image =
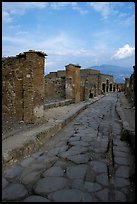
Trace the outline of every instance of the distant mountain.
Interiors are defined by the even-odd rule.
[[[106,74],[113,75],[113,78],[116,83],[123,83],[125,82],[125,78],[131,77],[130,76],[133,72],[133,68],[129,67],[124,67],[112,65],[103,64],[105,65],[95,66],[90,67],[87,69],[92,69],[101,70],[99,71],[103,74]]]

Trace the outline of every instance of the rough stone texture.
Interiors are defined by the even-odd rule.
[[[2,63],[3,81],[2,88],[3,98],[2,96],[3,117],[8,118],[9,116],[13,116],[19,120],[23,120],[28,123],[32,123],[34,122],[36,118],[44,116],[43,115],[43,110],[44,104],[43,100],[44,96],[44,56],[46,56],[46,54],[39,52],[31,51],[30,49],[30,51],[20,54],[15,57],[3,58]]]
[[[46,170],[43,174],[44,177],[53,176],[63,176],[64,174],[64,170],[60,167],[53,167],[49,168],[47,171]]]
[[[104,162],[98,161],[91,161],[90,164],[93,170],[97,173],[104,173],[102,172],[107,173],[107,166]]]
[[[122,165],[130,165],[130,161],[129,158],[121,157],[115,157],[114,159],[115,163]]]
[[[42,202],[51,202],[46,198],[41,196],[33,195],[29,197],[26,198],[26,200],[25,198],[23,202],[39,202],[37,203]]]
[[[95,192],[102,189],[101,185],[97,183],[89,182],[85,182],[84,187],[84,189],[88,191],[89,192]]]
[[[125,178],[129,178],[130,176],[130,167],[126,166],[127,167],[123,166],[119,166],[115,173],[116,176],[118,177]]]
[[[128,179],[116,177],[115,179],[115,183],[114,181],[116,187],[119,188],[126,187],[124,186],[129,186],[130,184],[130,183]]]
[[[89,157],[87,155],[83,154],[78,154],[76,155],[68,156],[67,159],[72,161],[77,164],[83,164],[88,162],[89,161]]]
[[[96,181],[104,186],[108,186],[109,182],[108,181],[108,175],[106,173],[102,173],[104,174],[101,174],[96,177]]]
[[[4,189],[9,183],[3,176],[2,179],[2,189]]]
[[[28,193],[25,187],[21,184],[10,184],[9,186],[2,191],[2,200],[12,201],[17,200],[19,200],[25,197]]]
[[[40,177],[40,172],[36,171],[34,172],[29,173],[23,177],[21,177],[21,182],[26,185],[35,183]]]
[[[67,65],[66,66],[66,97],[67,99],[70,98],[75,100],[75,102],[79,102],[80,100],[80,67],[82,66],[71,64]]]
[[[15,165],[16,166],[11,167],[8,169],[6,169],[4,176],[9,179],[12,179],[19,176],[23,170],[23,167]]]
[[[51,192],[56,191],[60,189],[63,189],[67,184],[67,179],[66,179],[62,177],[49,177],[41,179],[37,182],[36,187],[34,187],[34,191],[38,194],[43,195],[41,196],[46,196],[46,194]]]
[[[82,197],[82,192],[80,190],[74,189],[65,189],[67,190],[62,190],[58,191],[53,194],[53,200],[56,202],[80,202]]]
[[[106,188],[100,191],[96,192],[97,197],[99,198],[101,202],[108,202],[109,190]]]
[[[66,172],[66,176],[69,178],[74,179],[83,179],[86,173],[87,166],[85,165],[78,165],[76,166],[72,166],[67,168]]]

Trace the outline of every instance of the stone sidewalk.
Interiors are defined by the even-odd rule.
[[[49,110],[45,110],[45,113],[46,123],[41,124],[37,125],[31,126],[25,130],[15,131],[8,137],[7,137],[3,135],[2,148],[2,157],[3,165],[8,164],[12,164],[12,163],[17,161],[17,160],[27,156],[36,151],[41,147],[43,143],[51,137],[52,137],[79,114],[82,110],[86,109],[89,105],[97,101],[105,95],[100,95],[100,96],[93,98],[86,102],[80,102],[75,104],[71,104],[63,107],[51,108]]]
[[[124,93],[122,92],[123,93],[118,93],[118,98],[116,110],[121,120],[122,124],[122,130],[121,139],[124,140],[128,141],[130,143],[131,147],[133,150],[134,152],[135,150],[135,107],[132,107],[131,103],[129,103]]]

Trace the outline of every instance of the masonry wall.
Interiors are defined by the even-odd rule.
[[[114,84],[113,80],[113,76],[112,75],[102,74],[101,75],[101,85],[100,83],[101,87],[101,91],[106,92],[113,91],[113,82]],[[103,88],[104,86],[104,90]]]
[[[135,105],[135,66],[133,66],[134,69],[133,74],[130,75],[130,78],[126,78],[125,81],[125,94],[129,102],[131,102],[134,107]]]
[[[45,78],[45,99],[65,99],[65,79],[63,78],[55,78],[51,79],[49,78]]]
[[[66,66],[66,84],[65,88],[66,92],[66,99],[74,99],[75,102],[79,102],[80,100],[80,67],[81,66],[77,65],[70,64]]]
[[[15,57],[4,58],[2,61],[2,77],[3,75],[2,82],[2,105],[3,117],[8,118],[11,114],[12,118],[13,116],[19,120],[23,120],[28,123],[34,123],[36,118],[39,118],[43,116],[44,106],[44,58],[45,54],[38,52],[33,51],[29,51],[18,55]]]

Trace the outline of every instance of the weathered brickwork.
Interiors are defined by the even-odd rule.
[[[134,74],[131,74],[130,78],[125,78],[125,94],[127,97],[129,101],[130,102],[131,102],[134,107],[135,105],[135,66],[133,66],[133,70],[134,68],[133,73]]]
[[[104,74],[101,74],[101,88],[102,92],[106,92],[113,91],[113,84],[114,84],[113,80],[113,76]]]
[[[66,94],[66,99],[74,99],[75,102],[79,102],[80,100],[80,67],[82,66],[71,64],[67,65],[66,66],[66,88],[65,86]]]
[[[45,99],[62,99],[60,98],[64,99],[65,97],[65,78],[45,78]]]
[[[41,52],[38,52],[30,50],[30,51],[22,53],[21,53],[15,57],[4,58],[2,62],[2,77],[3,75],[2,82],[2,101],[3,113],[3,117],[9,117],[9,115],[13,116],[20,120],[23,120],[28,123],[32,123],[35,122],[35,119],[43,116],[44,106],[44,85],[45,87],[44,78],[44,62],[46,54]]]

